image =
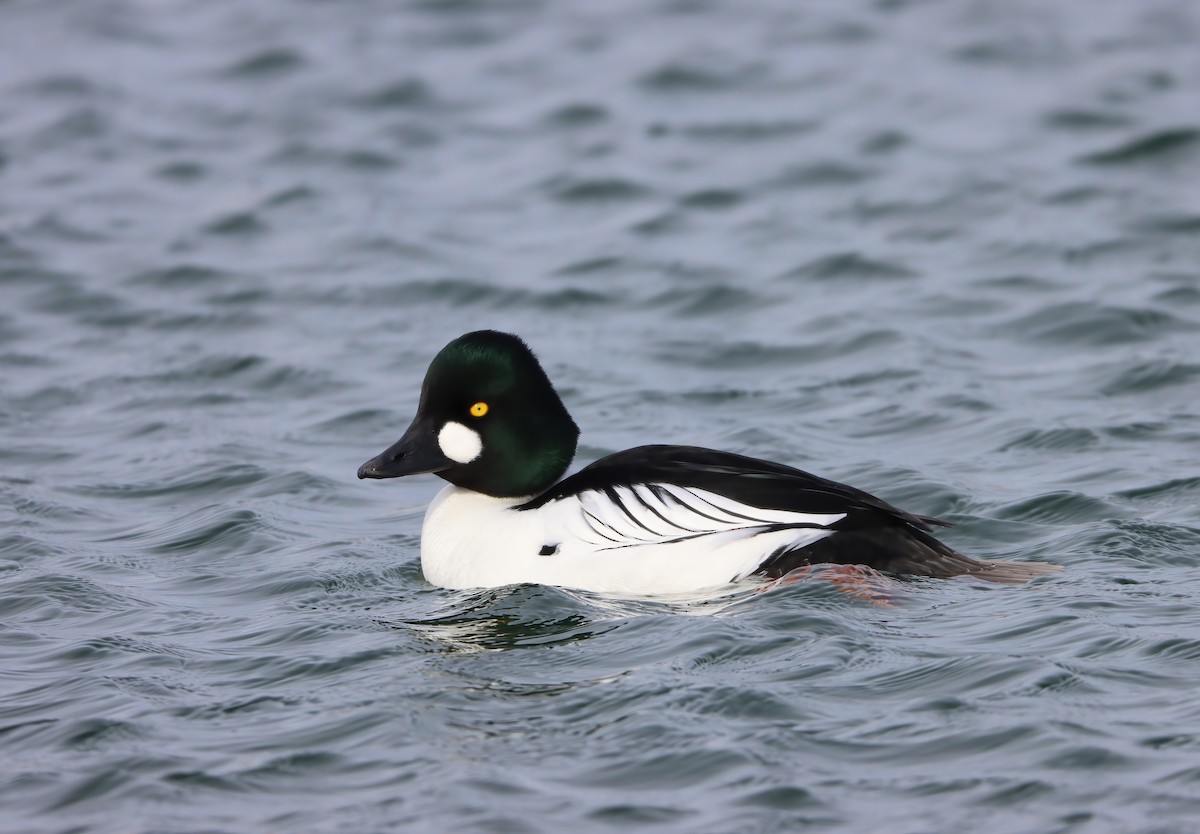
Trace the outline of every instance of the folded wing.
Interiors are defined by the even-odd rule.
[[[694,540],[757,537],[766,545],[761,561],[750,572],[777,578],[800,566],[826,563],[866,565],[890,573],[946,577],[968,574],[1000,583],[1018,583],[1060,569],[1044,563],[983,562],[960,554],[930,534],[934,526],[950,526],[943,520],[910,514],[866,492],[791,467],[739,455],[695,447],[671,446],[642,446],[602,458],[518,508],[547,510],[564,528],[599,551],[645,545],[678,543]]]
[[[830,525],[845,517],[840,513],[808,513],[746,506],[726,496],[699,488],[654,482],[598,487],[568,494],[549,502],[547,508],[573,536],[601,550],[643,545],[671,544],[721,534],[742,534],[748,536],[787,530],[828,532]],[[805,533],[800,538],[812,540],[812,533]]]

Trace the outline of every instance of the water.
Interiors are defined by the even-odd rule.
[[[13,832],[481,831],[1192,832],[1200,815],[1200,508],[1200,191],[1200,12],[1187,0],[1030,2],[419,2],[7,0],[0,10],[0,831]],[[580,461],[643,442],[689,442],[780,460],[875,491],[910,510],[956,521],[945,538],[972,556],[1054,561],[1067,572],[1020,589],[920,580],[895,583],[884,606],[822,580],[698,601],[622,601],[533,586],[457,594],[425,585],[417,561],[420,518],[439,481],[357,482],[354,470],[407,426],[427,361],[448,339],[481,326],[520,332],[538,351],[584,431]]]

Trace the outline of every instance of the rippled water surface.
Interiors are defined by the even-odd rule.
[[[1188,0],[704,2],[188,0],[8,0],[0,5],[0,824],[4,832],[794,832],[1194,832],[1200,809],[1200,8]],[[354,470],[403,431],[428,360],[450,338],[481,326],[517,331],[537,349],[584,431],[580,461],[644,442],[688,442],[770,458],[854,483],[908,508],[954,521],[946,540],[976,557],[1050,560],[1066,572],[1016,589],[960,581],[894,580],[875,599],[847,593],[826,575],[764,592],[750,585],[707,600],[616,600],[537,586],[450,593],[425,584],[417,562],[420,520],[437,478],[359,483]]]

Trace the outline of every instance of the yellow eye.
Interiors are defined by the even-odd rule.
[[[469,410],[472,416],[477,418],[481,418],[487,414],[489,410],[488,403],[480,401],[482,402],[477,402],[471,406]]]

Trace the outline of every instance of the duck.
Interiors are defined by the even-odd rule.
[[[686,594],[716,589],[748,579],[782,580],[794,571],[820,565],[860,566],[891,575],[942,578],[966,576],[1001,584],[1018,584],[1061,569],[1045,562],[980,561],[959,553],[932,535],[933,528],[950,526],[948,522],[904,511],[867,492],[789,466],[733,453],[686,445],[645,445],[604,456],[564,479],[576,451],[580,431],[532,350],[518,335],[483,329],[456,338],[435,355],[422,382],[415,417],[400,439],[357,469],[359,479],[384,479],[434,473],[448,483],[429,504],[422,525],[420,555],[423,574],[430,584],[449,589],[478,589],[530,583],[608,594],[646,596]]]

